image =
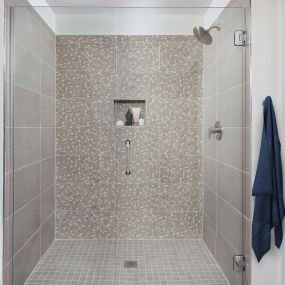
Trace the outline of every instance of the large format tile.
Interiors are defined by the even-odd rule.
[[[217,150],[217,159],[222,162],[236,168],[241,170],[242,168],[242,153],[243,139],[242,132],[243,132],[242,128],[223,128],[223,136],[221,140],[216,142]]]
[[[55,116],[56,116],[55,111],[56,106],[55,105],[55,99],[48,96],[41,96],[41,126],[44,127],[55,127],[55,123],[56,119]]]
[[[204,66],[204,91],[203,89],[204,96],[205,98],[211,96],[215,96],[217,93],[217,64],[213,64],[209,66]]]
[[[219,195],[220,196],[240,212],[242,212],[243,187],[243,181],[242,172],[229,166],[225,165],[221,163],[217,163],[217,191]]]
[[[42,193],[44,191],[52,185],[56,184],[55,183],[55,157],[51,157],[42,161],[41,162],[41,189]]]
[[[40,18],[32,10],[27,7],[16,7],[13,9],[14,15],[13,14],[14,24],[14,37],[15,41],[39,58],[41,58],[42,54],[42,50],[43,42],[41,41],[42,31],[42,22]]]
[[[53,128],[41,128],[41,159],[44,159],[55,155],[55,132],[55,128],[51,127]]]
[[[212,255],[215,257],[216,253],[216,226],[209,220],[208,216],[204,215],[203,220],[203,239]]]
[[[37,163],[30,166],[26,167],[14,172],[14,211],[16,211],[34,198],[38,196],[39,197],[41,184],[40,181],[41,176],[40,175],[40,163]]]
[[[27,204],[15,214],[14,219],[14,253],[16,253],[25,243],[40,226],[40,199],[36,198],[29,203]]]
[[[218,95],[217,98],[217,118],[220,120],[223,127],[242,127],[243,123],[242,119],[243,111],[243,104],[242,100],[243,92],[243,86],[239,86]]]
[[[53,98],[55,98],[56,94],[56,73],[55,69],[52,68],[45,64],[42,64],[41,67],[41,93],[47,96],[49,96]]]
[[[222,233],[234,249],[238,252],[242,252],[242,217],[240,213],[238,212],[223,200],[220,198],[218,198],[217,209],[217,225],[218,231]]]
[[[217,161],[211,158],[205,156],[203,157],[204,175],[204,184],[211,190],[215,192],[217,191]]]
[[[33,236],[20,251],[16,254],[14,258],[13,269],[13,284],[24,284],[26,280],[40,259],[40,251],[41,253],[40,244],[40,233],[38,230]]]
[[[56,63],[56,45],[55,36],[51,30],[46,26],[44,24],[43,29],[43,34],[42,32],[43,41],[43,53],[42,57],[44,62],[50,66],[55,69]]]
[[[53,184],[50,188],[41,194],[41,223],[45,222],[48,217],[54,212],[55,208],[55,188]]]
[[[213,224],[216,224],[217,204],[217,200],[216,193],[213,192],[205,186],[204,187],[204,210],[207,217]]]
[[[242,253],[241,252],[237,252],[232,249],[232,248],[224,238],[221,234],[218,233],[217,237],[216,252],[216,259],[222,270],[225,275],[231,284],[242,284],[242,276],[241,272],[234,271],[232,268],[232,261],[233,255],[238,254]]]
[[[40,128],[15,128],[14,133],[14,169],[17,169],[35,162],[38,162],[40,159]]]
[[[217,66],[217,84],[218,92],[222,92],[242,84],[243,82],[243,65],[242,67],[243,62],[242,57],[243,53],[243,49],[236,48],[231,50],[223,55],[218,61]]]
[[[54,240],[55,238],[55,217],[53,214],[41,227],[41,256],[43,256]]]
[[[14,106],[14,126],[17,127],[39,127],[40,125],[40,94],[36,93],[20,87],[16,86],[15,85]]]
[[[41,64],[40,59],[34,56],[27,50],[16,44],[15,51],[15,84],[24,88],[26,88],[35,92],[40,92],[40,81],[41,83],[40,76]]]

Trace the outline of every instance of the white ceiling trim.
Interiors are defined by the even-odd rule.
[[[205,28],[209,28],[218,18],[224,9],[225,8],[215,8],[218,4],[221,5],[223,6],[221,7],[227,7],[228,3],[229,5],[230,0],[213,0],[210,6],[204,16],[204,26]]]
[[[171,8],[178,7],[187,7],[192,8],[199,7],[203,7],[208,8],[213,0],[142,0],[138,1],[132,0],[47,0],[48,4],[55,7],[62,6],[66,6],[95,7],[124,8],[130,7],[135,8],[151,8],[173,7]],[[37,0],[39,6],[42,0]]]
[[[29,3],[35,10],[43,20],[51,29],[55,34],[56,32],[56,16],[55,14],[49,6],[49,4],[45,1],[47,0],[40,0],[41,5],[39,5],[39,0],[28,0]]]

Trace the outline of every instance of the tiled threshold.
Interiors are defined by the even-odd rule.
[[[164,284],[169,285],[197,285],[195,284],[225,285],[229,284],[216,262],[210,254],[206,246],[202,240],[119,240],[115,241],[105,240],[55,240],[51,246],[34,270],[26,282],[26,285],[52,284],[109,285],[160,285]],[[125,266],[129,262],[137,266]]]

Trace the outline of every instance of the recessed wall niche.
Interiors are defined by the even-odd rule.
[[[113,102],[114,116],[113,125],[116,127],[144,127],[146,124],[146,100],[142,99],[130,100],[132,99],[115,99]],[[127,119],[127,114],[129,109],[130,111],[132,120],[128,122]]]

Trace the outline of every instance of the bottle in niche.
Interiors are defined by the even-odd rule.
[[[126,121],[125,125],[127,126],[131,126],[133,122],[133,115],[131,111],[131,109],[128,109],[127,113],[126,114]]]
[[[139,123],[138,121],[139,126],[144,126],[144,120],[143,115],[143,111],[142,109],[140,116]]]

